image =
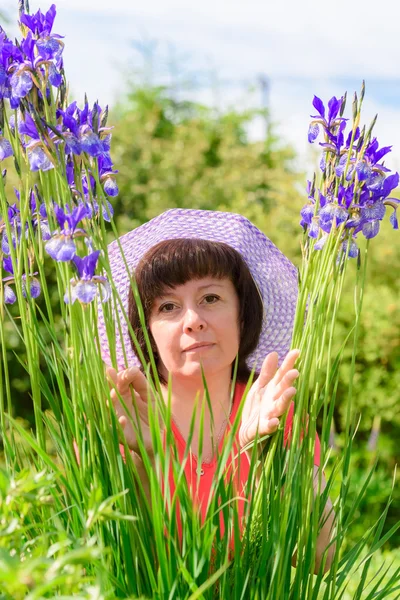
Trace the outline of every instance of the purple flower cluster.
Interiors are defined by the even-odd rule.
[[[87,232],[78,226],[81,220],[93,218],[93,211],[82,203],[70,210],[68,206],[64,210],[53,202],[53,211],[60,228],[51,233],[49,227],[46,208],[44,203],[38,205],[34,191],[30,195],[30,223],[35,234],[40,228],[40,237],[45,243],[45,249],[49,256],[58,262],[72,262],[77,270],[78,278],[71,278],[71,302],[78,300],[84,304],[91,302],[97,296],[104,302],[110,298],[110,287],[105,277],[95,274],[95,269],[97,264],[100,251],[93,251],[92,242]],[[0,253],[3,257],[2,264],[3,268],[9,275],[2,278],[4,289],[4,299],[6,303],[15,303],[16,295],[10,286],[15,283],[15,277],[12,265],[10,244],[16,249],[23,233],[27,239],[29,235],[29,223],[22,227],[19,207],[15,203],[8,207],[7,219],[12,231],[11,241],[8,237],[5,219],[0,217],[0,238],[1,242]],[[41,289],[36,272],[22,275],[22,291],[26,297],[26,286],[29,281],[31,298],[36,298],[40,295]],[[89,254],[83,258],[79,257],[76,242],[79,238],[85,240],[85,245],[89,250]],[[29,257],[30,272],[32,271],[33,259]],[[63,299],[69,303],[69,296],[67,291]],[[18,202],[20,199],[19,191],[15,190]]]
[[[9,284],[15,284],[15,277],[11,257],[3,257],[3,269],[11,275],[2,279],[4,287],[4,302],[7,304],[12,304],[17,300],[15,293]],[[26,290],[28,284],[29,286],[29,292],[32,298],[37,298],[40,294],[41,290],[40,283],[36,277],[37,272],[36,272],[28,276],[24,274],[22,276],[22,292],[24,297],[28,296]]]
[[[40,10],[34,15],[21,13],[20,17],[21,27],[25,35],[21,41],[11,42],[5,34],[4,30],[0,26],[0,99],[8,99],[12,109],[19,108],[22,99],[26,98],[35,87],[40,99],[50,95],[50,85],[59,88],[63,81],[62,72],[63,67],[62,56],[64,45],[59,35],[51,33],[53,26],[57,8],[53,4],[44,16]]]
[[[324,141],[319,143],[324,153],[320,166],[322,173],[322,189],[316,189],[315,183],[307,182],[308,201],[301,211],[301,225],[307,231],[308,236],[317,240],[314,246],[317,250],[322,248],[328,238],[328,233],[341,227],[342,243],[341,250],[351,257],[358,257],[357,236],[360,233],[368,239],[375,237],[379,232],[380,226],[388,205],[394,209],[389,219],[394,229],[399,229],[396,213],[399,200],[389,196],[399,183],[399,173],[389,174],[390,170],[381,161],[391,150],[391,146],[380,148],[376,138],[371,138],[372,126],[366,133],[365,128],[361,131],[358,125],[360,115],[356,108],[353,126],[346,139],[344,133],[348,119],[342,118],[345,102],[344,96],[338,100],[335,96],[329,100],[327,112],[321,99],[315,96],[312,104],[318,114],[313,115],[308,134],[308,140],[312,144],[323,130]]]
[[[71,292],[66,292],[63,300],[67,303],[78,300],[83,304],[91,303],[98,296],[103,303],[109,299],[111,291],[106,278],[95,274],[96,265],[101,251],[93,251],[92,242],[88,234],[83,228],[79,228],[78,224],[84,219],[90,219],[93,213],[82,202],[71,210],[67,206],[65,210],[54,203],[54,212],[60,229],[54,231],[45,245],[46,252],[57,262],[72,262],[77,269],[78,277],[70,279]],[[83,257],[78,256],[76,242],[79,238],[84,239],[90,253]]]
[[[17,203],[9,206],[3,220],[0,216],[0,263],[7,275],[3,279],[6,303],[14,302],[16,297],[11,285],[15,282],[10,251],[13,247],[17,249],[22,237],[40,231],[40,239],[45,242],[45,249],[49,256],[58,262],[71,262],[78,275],[70,281],[70,287],[64,298],[66,302],[79,301],[86,304],[97,296],[104,302],[110,295],[109,284],[103,276],[94,275],[100,252],[94,250],[91,236],[82,226],[82,220],[87,222],[100,217],[109,222],[113,215],[113,209],[106,197],[115,197],[118,193],[116,174],[110,154],[111,128],[106,127],[108,108],[102,109],[96,102],[91,109],[86,99],[82,110],[75,102],[68,104],[62,57],[64,46],[61,36],[52,32],[57,9],[53,4],[44,15],[40,10],[31,15],[24,12],[24,0],[20,0],[20,24],[22,39],[13,43],[0,26],[0,162],[11,157],[20,148],[31,171],[47,172],[55,169],[68,184],[71,193],[62,208],[52,197],[43,203],[37,185],[30,195],[30,216],[23,226],[19,209],[20,197],[16,190]],[[29,275],[23,275],[23,289],[26,293],[26,283],[30,282],[31,297],[36,298],[40,292],[40,285],[33,272],[30,256]],[[58,224],[58,229],[50,231],[49,222]],[[13,112],[7,125],[8,106]],[[7,235],[6,219],[10,225],[11,235]],[[18,159],[14,156],[15,167],[19,170]],[[8,140],[5,133],[10,132]],[[28,246],[28,254],[32,254]]]
[[[40,11],[32,15],[21,12],[20,23],[23,36],[21,41],[11,42],[0,26],[0,116],[2,103],[7,100],[12,109],[17,109],[17,124],[13,115],[10,120],[11,131],[24,148],[31,171],[47,171],[61,165],[62,169],[67,171],[72,193],[80,193],[82,200],[93,201],[100,190],[96,190],[97,175],[103,191],[108,197],[114,197],[119,193],[115,177],[118,171],[114,170],[110,154],[111,128],[106,128],[108,109],[103,110],[96,102],[91,110],[86,100],[83,110],[74,102],[66,106],[66,86],[64,78],[62,56],[64,45],[60,36],[52,32],[57,9],[53,4],[45,15]],[[0,162],[13,154],[11,142],[3,136],[1,119],[0,118]],[[43,107],[45,102],[51,107],[55,122],[49,124],[45,119]],[[53,106],[52,87],[59,89],[57,106]],[[112,215],[111,205],[107,204],[106,215]]]
[[[22,227],[21,220],[20,211],[16,203],[8,207],[6,218],[0,216],[0,254],[2,257],[2,266],[4,271],[10,275],[2,278],[4,289],[4,302],[10,305],[16,301],[16,295],[11,286],[15,283],[15,277],[11,256],[11,244],[15,250],[23,234],[28,239],[29,231],[29,226],[27,222]],[[41,230],[41,237],[45,240],[50,238],[49,230],[47,220],[43,214],[44,205],[38,208],[33,190],[30,194],[30,219],[33,231]],[[37,272],[32,273],[33,261],[32,257],[28,256],[30,274],[22,274],[22,292],[25,298],[27,294],[26,289],[28,283],[31,297],[36,299],[40,294],[41,290],[40,281],[36,278]],[[7,235],[5,218],[9,222],[11,230],[11,240]],[[19,192],[15,189],[15,193],[18,201],[20,200]]]
[[[103,302],[107,301],[110,297],[111,293],[110,285],[104,276],[95,275],[95,269],[101,251],[95,251],[82,258],[78,256],[74,256],[73,261],[77,269],[79,277],[70,280],[71,287],[70,296],[67,291],[64,296],[64,301],[67,303],[77,300],[84,304],[91,303],[97,296]]]

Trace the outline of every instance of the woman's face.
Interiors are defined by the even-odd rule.
[[[240,339],[239,316],[239,300],[234,286],[230,280],[208,277],[203,279],[191,280],[182,285],[166,290],[163,296],[155,299],[149,318],[149,326],[158,350],[160,373],[168,380],[168,372],[174,377],[180,376],[189,377],[201,377],[201,364],[206,376],[218,374],[230,369],[238,352]]]

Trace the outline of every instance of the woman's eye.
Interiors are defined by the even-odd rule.
[[[159,311],[160,312],[171,312],[174,308],[174,304],[172,303],[165,303],[164,305],[160,306]]]
[[[214,303],[219,300],[219,296],[210,294],[211,295],[207,295],[204,299],[207,304],[211,304]]]

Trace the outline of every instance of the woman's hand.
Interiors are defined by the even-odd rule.
[[[268,354],[263,363],[259,377],[253,384],[248,393],[243,410],[241,426],[239,432],[239,443],[242,448],[254,440],[258,429],[259,437],[274,433],[279,425],[279,419],[287,410],[296,392],[293,384],[300,372],[293,368],[299,354],[299,350],[293,350],[288,353],[278,370],[278,354],[274,352]]]
[[[134,427],[124,408],[120,398],[122,398],[134,422],[137,423],[136,414],[132,399],[133,397],[136,406],[141,428],[143,441],[146,450],[150,455],[153,451],[153,447],[148,420],[148,399],[155,404],[155,400],[151,389],[145,376],[138,367],[133,367],[117,372],[114,368],[108,367],[106,371],[111,390],[110,395],[118,420],[123,430],[128,447],[135,452],[140,454],[137,438]]]

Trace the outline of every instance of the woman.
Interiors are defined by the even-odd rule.
[[[275,433],[280,418],[291,407],[286,424],[285,440],[290,434],[293,411],[291,403],[296,391],[293,385],[299,374],[294,365],[299,353],[295,350],[289,351],[297,293],[297,272],[291,263],[261,232],[242,216],[221,212],[175,209],[166,212],[120,239],[125,258],[133,271],[144,310],[147,327],[165,400],[167,400],[167,381],[171,382],[172,427],[179,452],[183,455],[197,395],[204,401],[203,372],[206,379],[211,408],[205,405],[202,462],[198,464],[201,402],[197,408],[190,458],[186,465],[185,472],[194,498],[204,516],[220,449],[237,412],[251,369],[255,366],[258,375],[245,400],[237,442],[239,450],[253,442],[255,437]],[[148,385],[132,345],[130,349],[128,328],[122,320],[122,335],[117,338],[116,356],[120,371],[108,368],[108,375],[113,383],[111,397],[131,451],[139,452],[134,431],[119,400],[119,394],[133,414],[131,389],[134,390],[147,452],[153,452],[147,419]],[[118,245],[115,241],[108,249],[113,278],[146,361],[149,359],[137,308]],[[332,511],[319,535],[317,551],[317,569],[328,543],[334,516]],[[247,481],[252,449],[240,456],[239,494]],[[100,332],[104,360],[110,363],[110,351],[106,340],[104,319],[100,313]],[[314,472],[318,474],[320,445],[316,443]],[[234,389],[232,379],[237,358],[237,373]],[[332,549],[327,556],[327,568],[332,556]],[[244,501],[238,511],[243,514]]]

